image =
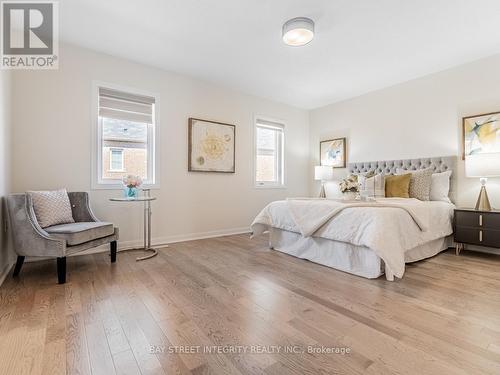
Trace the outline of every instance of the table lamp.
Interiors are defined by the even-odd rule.
[[[319,196],[321,198],[326,198],[325,186],[325,182],[332,179],[333,177],[333,167],[329,166],[315,166],[315,180],[320,180],[321,182],[321,188]]]
[[[485,185],[488,177],[496,177],[500,176],[500,153],[483,153],[479,154],[466,155],[465,159],[465,171],[467,177],[480,177],[481,187],[475,208],[476,210],[487,211],[491,211],[491,206],[488,197]]]

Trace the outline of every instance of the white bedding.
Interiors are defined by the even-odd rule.
[[[303,210],[296,205],[286,201],[280,201],[272,202],[261,211],[252,224],[253,235],[258,235],[272,227],[297,233],[301,233],[309,228],[317,226],[325,216],[325,212],[336,210],[335,214],[329,218],[313,232],[311,236],[324,238],[370,248],[385,262],[386,267],[394,276],[402,278],[405,268],[405,251],[439,238],[449,236],[452,232],[452,221],[454,205],[446,202],[434,201],[421,201],[414,199],[383,198],[377,199],[378,205],[347,206],[340,210],[331,207],[337,207],[338,203],[334,204],[329,200],[315,200],[313,205],[305,204]],[[318,213],[316,220],[311,206],[316,206]],[[307,220],[316,224],[306,228]]]
[[[269,234],[270,247],[277,251],[342,271],[367,278],[377,278],[385,273],[386,280],[394,281],[394,277],[390,272],[385,270],[385,264],[381,258],[377,256],[373,250],[363,246],[357,246],[349,243],[331,240],[318,237],[303,237],[301,234],[270,227]],[[437,239],[416,247],[405,252],[405,262],[410,263],[431,257],[448,248],[451,243],[452,236]]]

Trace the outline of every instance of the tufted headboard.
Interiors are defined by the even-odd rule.
[[[349,163],[347,167],[350,174],[356,174],[365,173],[371,171],[378,173],[391,174],[395,174],[397,168],[402,168],[405,170],[415,170],[431,168],[437,173],[452,170],[450,185],[450,198],[453,202],[456,189],[457,165],[457,156],[446,156],[444,157],[421,158],[417,159],[395,160],[386,161],[360,162]]]

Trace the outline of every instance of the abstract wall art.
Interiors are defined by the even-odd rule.
[[[500,152],[500,112],[494,112],[485,114],[466,117],[463,118],[463,151],[462,156],[464,160],[467,155],[482,153],[495,153]]]
[[[189,118],[188,142],[188,170],[192,172],[210,172],[231,173],[235,173],[235,125],[193,118]]]
[[[320,141],[320,165],[325,166],[330,166],[334,168],[346,168],[346,138],[338,138],[335,139]]]

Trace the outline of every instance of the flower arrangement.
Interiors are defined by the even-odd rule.
[[[355,193],[359,192],[359,185],[358,180],[356,175],[351,175],[341,181],[339,185],[340,187],[340,191],[343,193],[351,192]]]
[[[123,177],[122,181],[125,187],[124,191],[125,197],[130,198],[134,198],[138,197],[138,189],[142,184],[142,180],[140,176],[130,175],[128,175]]]
[[[140,176],[130,175],[128,175],[123,177],[122,181],[125,186],[129,188],[137,188],[141,186],[142,184],[142,180]]]

